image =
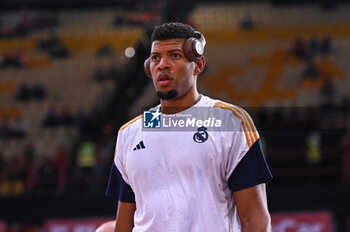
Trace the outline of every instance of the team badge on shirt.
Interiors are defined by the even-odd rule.
[[[206,130],[208,129],[205,127],[200,127],[196,130],[198,131],[193,135],[193,140],[198,143],[202,143],[206,141],[208,138],[208,132]]]

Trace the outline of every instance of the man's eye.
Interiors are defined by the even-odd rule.
[[[151,56],[151,60],[153,61],[157,61],[159,57],[160,56],[155,55],[153,56]]]
[[[176,59],[181,57],[180,54],[176,53],[172,53],[171,55],[173,59],[174,57]]]

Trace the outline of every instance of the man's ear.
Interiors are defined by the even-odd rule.
[[[194,61],[196,66],[194,71],[194,75],[199,75],[204,69],[206,62],[205,58],[204,57],[203,55],[200,59]]]

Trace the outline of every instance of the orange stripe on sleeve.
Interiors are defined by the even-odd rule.
[[[120,131],[124,129],[128,126],[142,117],[142,115],[140,115],[136,117],[131,120],[123,125],[119,130]],[[115,160],[117,152],[117,144],[116,142],[115,148],[114,159],[112,160]]]
[[[249,147],[251,147],[256,140],[258,139],[258,135],[256,131],[255,127],[249,115],[241,108],[234,105],[222,102],[218,102],[213,106],[215,107],[219,107],[221,108],[230,110],[236,117],[242,121],[242,124],[247,142]]]
[[[246,124],[247,123],[249,128],[249,132],[251,136],[252,140],[252,144],[258,139],[258,135],[256,131],[256,129],[253,122],[252,121],[252,120],[248,113],[243,109],[237,106],[234,107],[238,110],[239,110],[246,120]]]
[[[247,133],[249,134],[250,144],[249,148],[254,143],[254,139],[253,134],[251,130],[251,128],[244,114],[240,111],[239,110],[239,109],[235,107],[231,107],[232,111],[234,111],[238,114],[239,114],[242,119],[243,117],[243,122],[241,122],[245,125]]]
[[[131,124],[142,117],[143,115],[142,114],[138,116],[126,123],[120,128],[120,131],[124,129]]]
[[[117,143],[115,146],[115,150],[114,154],[113,163],[115,161],[117,152]]]
[[[247,142],[249,147],[251,147],[251,145],[252,145],[250,136],[247,132],[246,123],[245,125],[244,119],[233,110],[233,109],[222,104],[217,104],[219,105],[215,105],[221,108],[230,110],[234,115],[242,121],[242,124],[243,128],[246,138]]]
[[[246,116],[248,123],[249,123],[252,130],[251,130],[254,136],[253,135],[254,139],[254,143],[259,137],[259,136],[255,126],[252,119],[248,113],[244,110],[242,109],[243,112]]]

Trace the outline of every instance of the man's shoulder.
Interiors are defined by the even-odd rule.
[[[227,108],[240,108],[240,107],[231,103],[226,102],[221,100],[215,100],[214,108],[215,107],[225,108],[229,109]]]
[[[138,125],[140,125],[142,124],[138,122],[142,119],[142,114],[140,114],[121,126],[119,130],[119,132],[123,131],[127,129],[129,129]]]
[[[219,100],[216,100],[214,107],[216,107],[225,111],[230,115],[234,117],[239,119],[246,118],[250,117],[247,111],[241,107],[236,105]]]
[[[243,129],[248,144],[250,148],[259,137],[259,135],[256,129],[252,119],[246,110],[236,105],[228,103],[221,101],[217,101],[214,107],[218,107],[218,109],[225,111],[225,115],[229,114],[228,119],[231,121],[239,123],[235,125],[240,125],[241,129]]]
[[[127,131],[138,130],[142,127],[143,113],[135,117],[126,123],[121,126],[119,130],[119,132],[123,131]],[[148,109],[147,111],[155,111],[160,109],[160,105],[158,105]]]
[[[203,106],[209,106],[215,109],[215,112],[218,112],[219,115],[230,120],[244,121],[251,120],[249,113],[244,109],[241,107],[237,105],[220,100],[211,98],[206,96],[204,96]]]

